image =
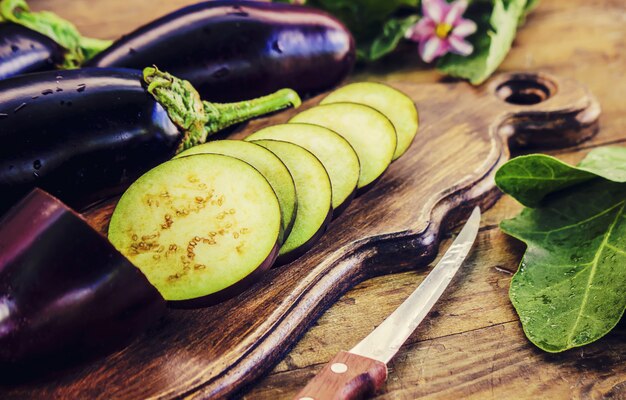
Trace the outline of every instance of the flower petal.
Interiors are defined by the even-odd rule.
[[[440,23],[443,19],[448,10],[448,6],[445,0],[422,0],[422,8],[423,16],[432,19],[436,23]]]
[[[443,22],[450,25],[456,25],[463,14],[467,8],[468,4],[466,0],[458,0],[451,4],[448,11],[444,17]]]
[[[436,58],[448,52],[449,48],[447,41],[443,40],[436,36],[432,36],[422,41],[419,46],[419,52],[421,57],[426,63],[430,63]]]
[[[452,31],[452,35],[454,35],[458,37],[463,38],[476,32],[477,26],[475,22],[471,20],[467,19],[462,19],[455,27]]]
[[[465,56],[470,55],[473,51],[473,45],[462,38],[458,37],[452,34],[448,39],[450,47],[449,51],[461,55]]]
[[[426,17],[421,19],[415,24],[409,28],[405,34],[405,38],[418,42],[426,38],[435,34],[436,24],[432,19]]]

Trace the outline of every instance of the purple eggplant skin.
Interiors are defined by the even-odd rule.
[[[58,65],[62,65],[65,54],[65,49],[48,37],[18,24],[3,21],[0,25],[0,80],[27,73],[52,70],[56,69]]]
[[[0,370],[3,374],[37,373],[100,356],[122,348],[160,318],[165,310],[165,301],[144,275],[111,245],[108,240],[93,229],[81,217],[58,200],[42,190],[35,189],[8,212],[0,223]]]
[[[80,69],[64,71],[53,71],[24,75],[0,81],[0,194],[0,212],[4,211],[33,188],[40,187],[75,208],[81,209],[96,201],[120,192],[145,171],[169,159],[174,155],[183,135],[169,117],[167,112],[144,88],[141,71],[117,69]]]
[[[121,38],[86,64],[87,66],[137,68],[153,64],[191,82],[203,98],[210,101],[234,101],[258,96],[285,87],[292,88],[302,96],[318,93],[336,85],[348,75],[355,63],[355,45],[350,32],[338,20],[319,10],[290,4],[249,1],[207,1],[184,8],[156,20]]]

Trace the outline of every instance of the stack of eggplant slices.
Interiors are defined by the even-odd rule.
[[[318,10],[290,4],[237,1],[212,1],[195,4],[162,17],[113,42],[83,37],[72,24],[49,12],[32,12],[23,0],[1,0],[0,5],[0,139],[5,145],[0,148],[0,329],[0,370],[13,376],[45,372],[87,358],[100,357],[124,346],[158,319],[166,308],[205,308],[238,294],[273,266],[290,263],[310,249],[353,198],[373,186],[392,162],[406,153],[419,127],[414,101],[396,89],[377,83],[352,83],[310,101],[286,123],[265,127],[240,140],[224,139],[246,120],[301,105],[301,97],[312,97],[341,83],[349,75],[355,60],[354,39],[338,20]],[[108,221],[108,238],[89,225],[78,212],[89,211],[91,223],[105,231]],[[207,140],[217,133],[221,140]]]

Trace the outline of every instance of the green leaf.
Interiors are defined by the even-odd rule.
[[[607,146],[592,150],[578,165],[579,169],[587,171],[604,178],[616,182],[626,182],[626,147]]]
[[[501,230],[525,242],[528,247],[518,271],[511,281],[510,298],[519,316],[527,337],[540,348],[549,352],[558,352],[593,342],[608,333],[620,320],[626,307],[626,296],[624,292],[626,285],[626,217],[623,212],[626,199],[626,185],[598,178],[585,186],[584,190],[567,190],[550,199],[543,207],[536,209],[526,209],[516,218],[501,222]]]
[[[525,206],[535,207],[549,194],[598,177],[617,182],[626,182],[626,147],[604,147],[592,150],[584,160],[576,167],[571,166],[553,157],[539,154],[517,157],[504,164],[496,173],[495,180],[498,187],[505,193],[509,194]]]
[[[387,21],[384,26],[381,34],[365,46],[365,49],[360,48],[359,56],[362,58],[373,61],[378,59],[391,52],[397,47],[401,39],[403,39],[405,34],[409,27],[416,23],[419,18],[415,15],[404,18],[394,18]]]
[[[527,337],[540,348],[549,352],[558,352],[593,342],[606,334],[619,322],[626,308],[626,216],[624,212],[626,203],[626,147],[606,147],[592,150],[576,168],[544,155],[534,155],[516,158],[504,165],[495,176],[499,186],[524,204],[540,205],[537,209],[526,208],[515,218],[503,221],[500,226],[504,232],[526,243],[527,249],[519,268],[511,281],[510,298],[519,316]]]
[[[397,18],[393,15],[399,10],[405,8],[412,10],[415,16],[420,0],[388,0],[384,1],[376,0],[308,0],[306,4],[329,12],[342,21],[352,33],[357,43],[357,57],[369,61],[377,59],[394,50],[401,39],[407,27],[405,18]]]
[[[111,45],[112,41],[83,37],[72,23],[51,12],[44,11],[38,12],[31,12],[26,0],[0,0],[0,22],[8,21],[28,28],[50,38],[66,50],[64,57],[63,65],[57,66],[68,69],[79,68],[83,63]]]
[[[518,23],[525,13],[528,0],[495,0],[490,16],[486,17],[484,4],[478,3],[465,17],[474,20],[478,25],[478,31],[469,38],[474,46],[474,52],[468,57],[453,54],[449,54],[441,58],[437,65],[438,69],[447,74],[469,80],[473,84],[479,84],[486,80],[497,68],[504,59],[510,49],[516,34]]]

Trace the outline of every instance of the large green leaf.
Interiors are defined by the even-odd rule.
[[[526,209],[516,218],[501,222],[501,230],[525,242],[528,247],[518,271],[511,280],[510,298],[519,315],[526,335],[536,345],[547,352],[558,352],[593,342],[608,333],[619,321],[626,307],[626,218],[624,211],[626,196],[626,185],[601,179],[597,179],[584,186],[584,190],[569,189],[552,197],[540,209]]]
[[[536,154],[514,158],[502,166],[496,173],[495,180],[498,187],[504,192],[512,196],[521,203],[529,207],[536,207],[546,195],[580,183],[588,181],[596,177],[600,177],[617,182],[626,182],[626,147],[602,147],[591,151],[585,159],[576,167],[571,166],[551,156]]]
[[[503,231],[527,243],[527,249],[520,266],[511,283],[510,298],[519,315],[527,337],[540,348],[550,352],[558,352],[595,341],[610,331],[618,323],[626,307],[626,216],[624,212],[626,197],[626,147],[606,147],[593,150],[576,168],[544,155],[533,155],[515,158],[502,167],[495,176],[498,186],[524,204],[538,206],[534,209],[526,208],[515,218],[503,221],[500,226]]]

